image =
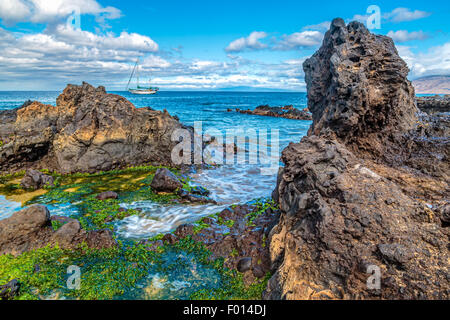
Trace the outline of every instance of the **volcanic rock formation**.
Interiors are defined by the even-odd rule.
[[[18,109],[0,112],[0,170],[5,171],[31,167],[39,169],[44,168],[54,170],[63,173],[104,171],[124,166],[151,163],[157,165],[171,165],[171,151],[176,144],[170,140],[173,131],[184,126],[166,112],[155,111],[148,108],[137,108],[122,96],[107,94],[104,87],[95,88],[85,82],[81,86],[68,85],[56,101],[56,107],[35,102],[28,102]]]
[[[282,160],[286,165],[279,173],[277,187],[273,194],[281,209],[280,221],[270,234],[270,248],[273,274],[264,298],[284,299],[449,299],[450,289],[448,244],[449,228],[445,222],[448,218],[449,182],[449,158],[450,144],[447,123],[429,123],[430,118],[419,114],[415,103],[414,90],[407,78],[408,68],[398,54],[391,38],[371,34],[362,23],[352,22],[347,27],[342,19],[334,19],[319,51],[304,63],[308,93],[308,106],[313,115],[313,123],[307,137],[297,144],[292,143],[283,151]],[[369,285],[374,283],[374,270],[380,270],[380,288]]]

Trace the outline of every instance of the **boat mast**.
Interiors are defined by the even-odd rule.
[[[138,65],[139,58],[136,62],[131,75],[128,82],[126,89],[127,90],[129,89],[129,85],[134,74]]]
[[[138,57],[136,64],[137,68],[136,73],[137,71],[137,89],[139,89],[139,59]]]

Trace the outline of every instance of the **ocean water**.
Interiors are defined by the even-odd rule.
[[[225,135],[227,129],[240,129],[246,132],[253,130],[258,133],[268,132],[268,147],[257,140],[258,148],[268,151],[263,155],[277,162],[283,149],[291,142],[299,142],[306,133],[311,123],[307,121],[240,114],[236,112],[227,112],[227,109],[253,109],[260,105],[282,106],[289,105],[302,109],[307,106],[306,93],[269,93],[229,92],[163,92],[150,96],[133,95],[127,92],[109,92],[124,96],[137,107],[150,107],[156,110],[167,110],[170,114],[178,117],[183,124],[192,125],[196,122],[201,122],[203,131],[214,128]],[[205,170],[190,174],[194,183],[206,187],[212,192],[211,197],[219,203],[215,205],[182,206],[178,205],[165,206],[146,201],[124,204],[123,207],[139,208],[143,214],[126,218],[115,225],[119,236],[130,239],[140,239],[149,237],[162,232],[170,232],[181,224],[194,222],[204,216],[215,213],[232,204],[249,202],[253,199],[270,196],[275,186],[277,170],[264,171],[265,165],[260,163],[247,163],[224,165],[214,169]],[[26,100],[35,100],[47,104],[55,105],[58,92],[0,92],[0,110],[11,109],[21,106]],[[0,219],[5,218],[22,207],[0,195]],[[49,208],[52,214],[68,215],[75,209],[66,204]],[[276,136],[273,130],[277,131],[278,141],[272,140]]]

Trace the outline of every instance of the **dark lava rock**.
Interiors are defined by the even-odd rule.
[[[175,230],[174,235],[178,237],[179,238],[185,238],[194,234],[194,228],[192,225],[188,224],[184,224],[180,226]]]
[[[156,172],[151,184],[151,188],[157,192],[167,192],[171,193],[175,191],[183,186],[179,179],[178,179],[176,175],[166,168],[159,168]]]
[[[203,195],[198,194],[199,192],[196,193],[190,192],[184,189],[180,189],[177,193],[181,198],[184,202],[193,203],[215,203],[217,202],[208,197]],[[209,191],[207,192],[202,192],[205,193],[209,193]],[[205,190],[207,189],[201,188]]]
[[[172,234],[166,234],[162,239],[162,240],[164,243],[173,244],[178,240],[176,236]]]
[[[25,174],[21,181],[21,187],[25,189],[27,189],[36,190],[46,186],[54,186],[54,181],[53,177],[46,175],[39,171],[31,169],[28,169]]]
[[[450,112],[450,95],[441,96],[439,95],[434,95],[436,96],[418,97],[416,99],[418,108],[422,111],[426,112],[427,113],[441,113],[446,112],[446,113]]]
[[[0,300],[10,300],[14,299],[14,297],[18,295],[20,288],[20,283],[16,280],[18,279],[14,279],[4,285],[0,285]]]
[[[17,109],[0,112],[0,140],[4,142],[0,149],[0,169],[5,171],[16,170],[23,168],[45,168],[64,173],[105,171],[126,166],[150,163],[156,165],[172,165],[171,152],[177,143],[171,140],[172,133],[177,129],[186,128],[166,112],[155,111],[147,108],[137,108],[122,96],[107,94],[104,87],[95,88],[85,82],[81,86],[68,85],[56,101],[56,107],[35,102]]]
[[[438,207],[436,211],[438,212],[440,219],[445,225],[445,226],[449,226],[450,224],[450,204],[448,203],[446,204],[444,204]]]
[[[208,196],[210,195],[210,191],[203,187],[199,186],[195,186],[191,188],[191,192],[192,194],[196,194],[202,196]]]
[[[110,230],[102,230],[86,231],[82,228],[77,220],[68,218],[63,225],[56,231],[52,229],[50,214],[48,210],[45,206],[35,205],[14,213],[11,217],[0,221],[0,255],[7,254],[18,255],[26,251],[44,247],[49,244],[58,244],[62,248],[68,248],[72,249],[85,242],[92,248],[109,248],[117,245]]]
[[[237,264],[237,270],[242,273],[243,273],[251,269],[252,265],[252,258],[250,257],[245,257],[241,259],[240,259]]]
[[[114,199],[118,199],[118,194],[116,192],[110,191],[106,191],[101,193],[96,196],[96,199],[101,200]]]
[[[334,19],[321,47],[304,65],[308,94],[308,105],[313,115],[313,123],[307,136],[299,143],[291,143],[283,152],[282,157],[285,167],[280,170],[276,190],[273,194],[281,210],[280,220],[269,235],[272,268],[275,272],[268,285],[264,298],[274,299],[448,299],[450,295],[448,242],[449,230],[424,202],[434,206],[449,198],[449,138],[439,134],[446,130],[429,130],[435,125],[419,118],[413,88],[407,79],[408,69],[405,63],[399,56],[391,38],[371,34],[362,23],[352,22],[347,27],[342,19]],[[381,290],[371,290],[367,285],[370,266],[379,268],[381,275]]]
[[[290,119],[301,120],[312,120],[312,115],[306,110],[300,110],[292,106],[276,107],[272,107],[267,105],[258,106],[255,110],[244,110],[236,109],[236,111],[243,114],[247,114],[265,116],[284,118]],[[227,110],[231,111],[230,109]]]

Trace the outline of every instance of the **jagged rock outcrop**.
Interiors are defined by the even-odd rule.
[[[449,113],[450,111],[450,95],[440,96],[441,95],[436,95],[434,96],[429,97],[431,96],[418,97],[416,98],[418,107],[421,111],[429,113],[442,113],[444,112]]]
[[[85,172],[93,172],[101,170],[108,170],[123,166],[147,163],[167,165],[171,165],[171,151],[175,145],[171,140],[171,135],[174,130],[183,126],[166,112],[155,111],[148,108],[137,108],[123,97],[112,94],[107,94],[104,87],[95,88],[85,82],[81,86],[68,85],[56,101],[56,107],[35,102],[26,104],[18,109],[0,112],[0,140],[4,143],[0,148],[0,169],[4,171],[30,167],[51,169],[62,173]]]
[[[19,255],[24,252],[30,250],[44,247],[49,244],[53,245],[57,244],[62,248],[73,249],[85,242],[91,248],[110,248],[117,245],[110,230],[103,230],[87,231],[81,228],[80,223],[74,219],[68,219],[56,232],[52,227],[50,214],[48,210],[45,206],[35,205],[14,213],[11,217],[0,221],[0,255],[6,254]]]
[[[419,116],[414,100],[414,91],[406,77],[409,71],[389,38],[371,34],[362,24],[354,22],[346,26],[342,19],[336,19],[332,23],[318,52],[304,64],[308,91],[309,105],[314,121],[307,137],[297,144],[292,143],[283,151],[282,160],[286,165],[279,173],[277,187],[273,194],[282,212],[280,221],[270,234],[270,247],[273,276],[269,282],[265,298],[284,299],[448,299],[450,294],[448,239],[450,234],[446,220],[449,195],[449,136],[441,135],[449,129],[437,130],[435,124],[428,122],[430,118]],[[373,267],[381,271],[380,290],[367,285]]]
[[[325,37],[322,47],[309,59],[304,62],[305,79],[308,91],[308,108],[313,114],[314,122],[310,130],[310,134],[321,135],[328,133],[336,136],[340,141],[359,147],[359,151],[367,149],[371,152],[378,151],[377,156],[383,153],[385,148],[383,144],[399,131],[403,132],[414,128],[417,119],[416,112],[418,111],[414,103],[415,94],[412,84],[406,79],[409,70],[406,64],[399,56],[393,41],[388,37],[371,34],[362,23],[353,22],[346,26],[344,21],[340,19],[335,19]]]

